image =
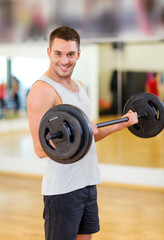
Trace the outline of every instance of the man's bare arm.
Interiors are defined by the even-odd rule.
[[[36,154],[39,158],[42,158],[47,157],[41,146],[39,139],[39,128],[40,122],[43,116],[49,109],[55,105],[56,99],[56,93],[54,89],[50,86],[42,81],[37,81],[32,87],[29,93],[27,100],[27,109],[29,121],[29,125],[33,141],[34,150]]]
[[[127,114],[122,117],[127,117],[130,119],[126,122],[121,123],[108,126],[102,128],[98,128],[97,130],[96,124],[92,123],[92,125],[95,141],[96,142],[115,132],[123,129],[132,125],[136,124],[138,121],[137,113],[135,113],[130,110]]]

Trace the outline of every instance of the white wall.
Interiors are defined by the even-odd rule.
[[[82,45],[81,48],[81,56],[77,63],[76,67],[73,74],[73,78],[77,79],[85,83],[91,103],[91,113],[92,119],[96,119],[98,116],[98,94],[99,88],[98,90],[99,72],[99,46],[95,44],[90,44],[88,45]]]
[[[7,56],[5,57],[11,58],[16,56],[19,57],[19,56],[24,57],[28,57],[43,58],[47,57],[47,45],[43,43],[39,43],[35,44],[31,43],[17,44],[12,43],[14,44],[0,44],[0,55]]]
[[[164,71],[164,47],[164,43],[162,42],[158,42],[160,43],[150,43],[140,44],[134,43],[130,44],[126,44],[123,51],[122,60],[122,67],[124,70],[149,71]]]

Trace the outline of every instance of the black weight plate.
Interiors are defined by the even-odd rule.
[[[70,163],[75,162],[79,160],[86,155],[90,148],[92,141],[93,134],[92,133],[92,127],[90,122],[88,118],[84,112],[75,106],[74,105],[62,104],[60,105],[55,106],[55,109],[58,111],[64,111],[75,117],[80,124],[81,128],[82,128],[81,139],[81,144],[76,154],[67,160]]]
[[[82,130],[80,125],[76,118],[68,113],[63,111],[58,111],[55,106],[49,110],[43,117],[40,124],[39,130],[39,134],[40,142],[44,150],[49,157],[54,160],[61,163],[69,163],[69,159],[76,154],[76,153],[79,149],[82,143],[81,142]],[[60,138],[56,138],[51,141],[47,140],[46,136],[50,134],[59,133],[57,132],[61,132],[63,136]],[[54,143],[55,147],[53,145]]]
[[[139,122],[136,124],[128,128],[133,134],[139,137],[144,138],[148,138],[153,137],[160,133],[163,130],[164,126],[164,104],[161,99],[156,96],[156,95],[149,93],[143,93],[132,96],[129,100],[128,100],[124,107],[123,112],[125,114],[130,110],[137,112],[138,115],[144,113],[148,114],[146,118],[139,118]]]
[[[91,124],[88,118],[84,112],[80,109],[72,105],[67,105],[68,106],[70,107],[71,106],[71,113],[73,114],[77,113],[76,114],[76,117],[81,124],[81,125],[83,132],[83,143],[81,144],[81,148],[79,149],[79,153],[78,153],[73,157],[76,157],[78,160],[85,156],[89,150],[92,142],[93,137],[92,128]],[[74,113],[72,111],[74,108]],[[68,108],[67,111],[69,112]],[[64,105],[66,106],[66,104]]]

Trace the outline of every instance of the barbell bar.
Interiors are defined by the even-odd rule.
[[[123,117],[125,118],[121,118],[113,120],[103,122],[96,124],[97,128],[100,128],[108,126],[117,124],[125,122],[126,122],[130,119],[127,117]],[[63,135],[62,132],[59,132],[55,133],[46,135],[46,140],[50,140],[58,138],[62,138]],[[145,113],[144,113],[137,115],[138,120],[139,119],[141,118],[145,119],[147,118],[147,114]]]
[[[130,119],[127,117],[123,117],[125,118],[121,118],[117,119],[104,122],[96,124],[97,128],[100,128],[112,125],[121,123],[126,122]],[[141,118],[146,119],[147,118],[147,114],[145,113],[141,113],[143,114],[137,114],[137,118],[140,119]]]

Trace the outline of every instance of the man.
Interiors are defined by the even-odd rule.
[[[83,110],[90,120],[90,109],[89,100],[86,93],[84,84],[78,81],[71,80],[71,77],[76,63],[80,56],[80,39],[79,35],[74,29],[67,27],[61,27],[51,32],[47,51],[50,62],[49,68],[32,87],[28,96],[27,103],[27,107],[29,118],[29,123],[32,136],[35,153],[41,158],[47,157],[47,167],[46,171],[43,177],[42,188],[42,193],[44,196],[44,212],[43,216],[45,220],[45,236],[46,240],[91,240],[92,234],[99,231],[99,223],[97,201],[96,185],[100,183],[100,178],[95,146],[95,142],[114,132],[134,124],[138,122],[137,118],[137,114],[130,111],[125,115],[129,118],[128,122],[97,129],[96,124],[92,123],[93,129],[94,139],[89,151],[83,159],[71,164],[60,164],[48,158],[41,146],[39,140],[38,132],[40,121],[46,111],[52,107],[59,104],[72,104]]]

